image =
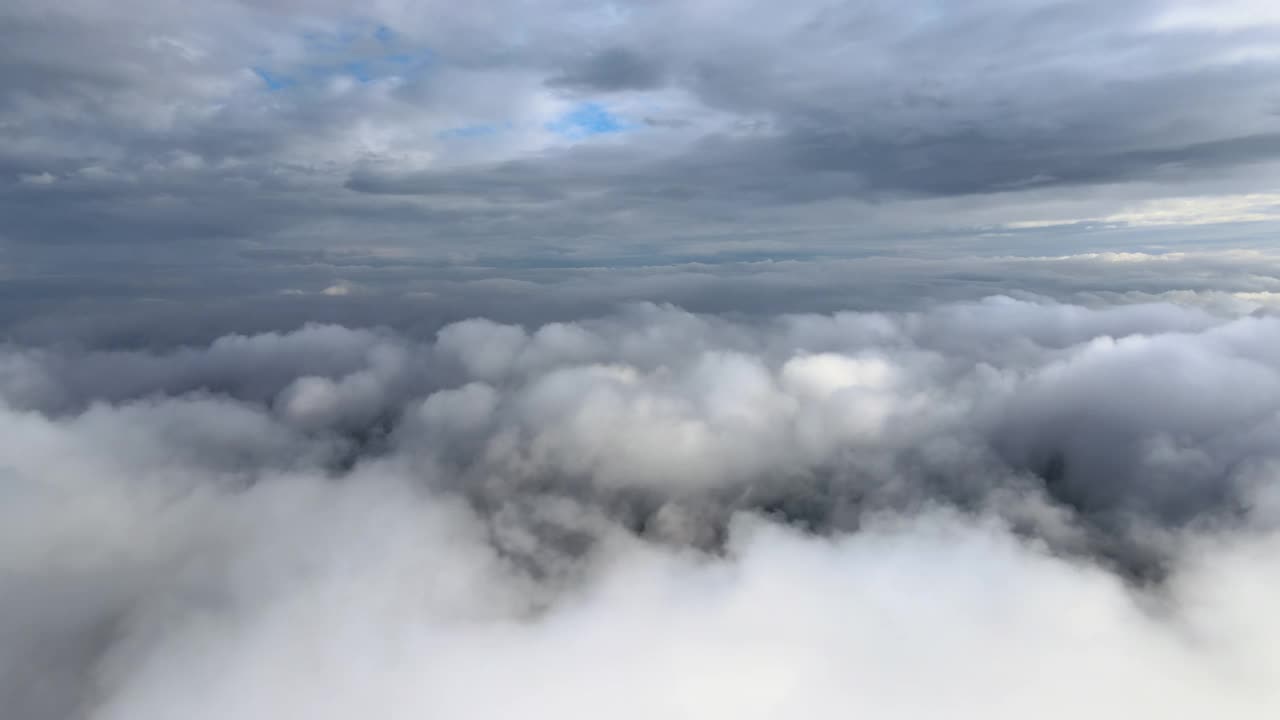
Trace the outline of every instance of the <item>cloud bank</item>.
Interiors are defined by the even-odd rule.
[[[883,717],[1080,717],[1269,717],[1280,702],[1280,640],[1269,617],[1280,596],[1276,429],[1280,418],[1280,318],[1179,301],[1092,306],[997,297],[912,311],[781,315],[735,320],[648,303],[586,320],[525,327],[476,318],[446,326],[427,342],[393,331],[311,325],[292,332],[226,336],[206,345],[146,352],[7,345],[0,353],[0,489],[0,695],[11,718],[313,717],[798,717],[851,712]]]
[[[1134,227],[1262,223],[1274,230],[1280,141],[1276,110],[1280,24],[1261,0],[979,0],[971,3],[893,2],[616,0],[487,0],[479,2],[204,0],[176,10],[160,0],[46,2],[13,0],[0,9],[0,239],[6,277],[25,286],[24,298],[163,297],[180,290],[233,299],[247,284],[273,292],[292,287],[281,280],[325,252],[375,263],[390,257],[440,263],[479,256],[513,265],[675,263],[695,245],[701,258],[849,256],[927,233],[941,244],[957,234],[1091,222]]]

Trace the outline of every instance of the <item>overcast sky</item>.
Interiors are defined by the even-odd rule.
[[[425,299],[458,293],[441,280],[567,281],[573,269],[894,256],[1062,255],[1225,243],[1234,249],[1266,242],[1280,213],[1280,10],[1265,0],[1010,0],[878,2],[487,0],[469,3],[336,0],[186,3],[10,0],[0,8],[0,247],[8,332],[26,337],[35,318],[80,315],[129,302],[128,316],[163,311],[137,303],[183,302],[182,310],[246,301],[289,324],[307,313],[368,315],[331,299],[374,291],[406,313],[456,317],[460,311]],[[639,292],[627,299],[686,299]]]

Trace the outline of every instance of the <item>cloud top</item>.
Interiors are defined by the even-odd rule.
[[[9,347],[3,351],[3,515],[0,692],[18,718],[307,717],[652,716],[753,717],[857,711],[898,718],[949,710],[987,717],[1221,713],[1259,719],[1276,703],[1277,660],[1267,618],[1280,586],[1267,561],[1277,544],[1274,430],[1280,403],[1280,327],[1271,316],[1225,316],[1171,303],[1090,308],[999,297],[916,312],[781,316],[742,323],[653,304],[590,320],[528,328],[475,319],[445,327],[432,342],[332,325],[222,340],[164,353]]]

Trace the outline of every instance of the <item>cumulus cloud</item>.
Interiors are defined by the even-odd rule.
[[[1279,15],[1262,0],[974,0],[968,3],[674,0],[284,1],[8,0],[0,8],[0,710],[5,719],[672,717],[1275,717],[1280,712],[1276,553],[1280,548],[1280,259],[1268,242],[1280,208]]]
[[[1170,302],[1091,306],[996,297],[911,311],[784,315],[735,320],[652,304],[577,322],[521,327],[477,318],[445,327],[429,342],[391,332],[313,325],[294,332],[225,337],[205,346],[142,352],[8,346],[0,353],[0,488],[0,696],[15,719],[45,718],[622,716],[772,717],[853,712],[904,718],[943,712],[988,717],[1268,716],[1279,704],[1280,662],[1268,617],[1280,591],[1270,560],[1280,540],[1274,437],[1280,410],[1280,324],[1271,316]]]

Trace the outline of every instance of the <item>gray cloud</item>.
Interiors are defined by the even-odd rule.
[[[526,329],[479,319],[446,326],[430,344],[391,334],[314,325],[294,333],[223,337],[205,349],[186,348],[157,353],[9,348],[0,387],[12,408],[72,417],[105,403],[210,392],[261,408],[295,431],[334,433],[333,442],[365,442],[372,430],[428,465],[452,467],[448,475],[533,483],[584,482],[603,490],[633,489],[679,495],[766,483],[759,492],[785,492],[791,481],[821,478],[838,497],[875,496],[881,483],[902,473],[918,490],[962,501],[967,483],[1032,482],[1057,482],[1046,490],[1079,512],[1112,511],[1180,523],[1211,507],[1226,510],[1238,497],[1231,478],[1269,451],[1244,437],[1264,438],[1271,405],[1273,317],[1225,315],[1167,303],[1095,308],[998,298],[936,307],[917,313],[850,313],[763,318],[738,323],[655,305],[637,305],[622,315]],[[1168,468],[1147,466],[1146,454],[1170,443],[1219,457],[1178,482],[1159,480]],[[951,488],[933,486],[934,478],[958,478]],[[1205,397],[1235,399],[1205,407]],[[1235,431],[1218,446],[1220,427]]]
[[[507,257],[545,257],[545,244],[594,252],[641,241],[661,254],[687,233],[787,232],[816,223],[829,226],[820,241],[856,244],[933,218],[933,230],[973,229],[953,214],[920,215],[904,197],[958,198],[1000,222],[1033,219],[1039,191],[1070,188],[1091,216],[1111,215],[1132,201],[1185,194],[1255,191],[1274,186],[1277,131],[1273,17],[1236,23],[1247,3],[1205,16],[1194,1],[985,3],[962,7],[745,3],[551,3],[534,12],[519,3],[493,2],[466,9],[400,5],[203,3],[184,14],[141,0],[122,10],[18,3],[6,8],[0,127],[9,140],[0,156],[0,240],[20,267],[38,262],[48,244],[63,244],[115,261],[166,246],[206,258],[249,247],[386,246],[433,256],[480,242]],[[595,103],[621,131],[595,135],[566,119],[583,103]]]
[[[948,249],[934,239],[893,238],[853,259],[839,246],[805,257],[791,257],[790,238],[752,238],[740,243],[716,237],[688,240],[684,257],[655,263],[647,245],[613,249],[612,257],[558,252],[540,261],[521,261],[487,253],[436,261],[363,252],[259,250],[225,257],[219,265],[201,264],[197,275],[190,259],[157,257],[148,264],[85,263],[73,253],[51,255],[38,275],[12,278],[1,286],[0,325],[14,342],[43,346],[70,343],[89,347],[166,349],[176,344],[205,344],[224,334],[288,331],[313,320],[355,327],[386,326],[417,338],[427,337],[446,324],[478,315],[504,322],[536,325],[602,315],[623,304],[638,302],[673,303],[697,312],[766,317],[781,312],[924,309],[940,301],[973,300],[995,293],[1090,304],[1130,303],[1172,298],[1226,313],[1267,311],[1280,287],[1280,269],[1264,244],[1256,250],[1228,249],[1259,242],[1245,226],[1209,245],[1215,230],[1197,227],[1181,231],[1064,229],[993,233],[990,238],[947,238]],[[1013,244],[1023,253],[1054,253],[1065,244],[1091,251],[1068,255],[992,255]],[[1119,253],[1105,249],[1115,245],[1146,248],[1146,252]],[[325,294],[334,287],[349,292]]]
[[[652,59],[643,57],[639,53],[623,48],[608,48],[594,53],[566,73],[550,78],[547,82],[554,87],[562,87],[581,92],[609,92],[625,90],[649,90],[659,87],[663,81],[662,68]]]

